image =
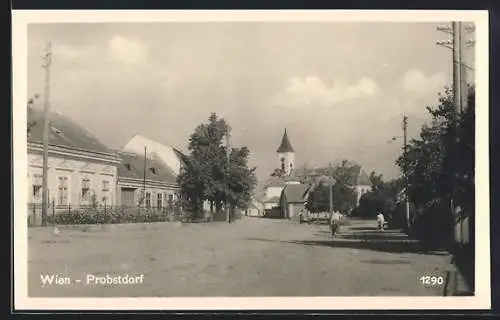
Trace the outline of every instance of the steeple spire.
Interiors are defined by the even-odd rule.
[[[282,138],[281,143],[277,151],[279,153],[289,153],[289,152],[293,153],[294,151],[289,141],[286,128],[285,129],[284,134]]]

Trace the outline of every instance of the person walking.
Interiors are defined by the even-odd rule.
[[[299,224],[303,224],[304,220],[304,211],[301,209],[299,212]]]
[[[343,215],[337,212],[333,212],[331,217],[330,220],[330,227],[332,235],[333,236],[335,236],[337,233],[339,229],[340,225],[340,221]]]
[[[384,229],[385,219],[383,213],[379,210],[378,214],[377,215],[377,229],[383,231]]]

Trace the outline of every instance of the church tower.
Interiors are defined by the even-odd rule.
[[[279,167],[284,171],[286,175],[290,175],[294,169],[295,163],[295,153],[290,143],[287,133],[286,128],[281,141],[281,143],[277,151],[279,158]]]

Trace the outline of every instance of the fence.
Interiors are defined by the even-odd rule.
[[[112,206],[103,205],[101,206],[81,205],[77,206],[71,205],[57,205],[51,201],[47,215],[47,225],[106,224],[157,222],[175,221],[194,222],[226,221],[226,215],[223,211],[220,214],[205,212],[202,217],[194,218],[198,215],[194,215],[190,212],[175,206],[154,207],[124,206],[120,205]],[[30,203],[28,206],[28,227],[42,226],[42,204],[38,203]],[[237,210],[233,210],[232,219],[241,219],[241,213]]]
[[[72,205],[57,205],[51,202],[47,214],[47,225],[96,224],[130,223],[145,222],[176,221],[181,221],[187,217],[186,213],[179,208],[173,206],[161,207],[118,206],[101,205],[103,206],[80,205],[76,206]],[[38,203],[30,203],[28,206],[28,226],[42,226],[42,211],[43,205]]]

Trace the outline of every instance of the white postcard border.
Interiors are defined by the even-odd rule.
[[[14,306],[16,310],[44,309],[66,310],[258,310],[272,309],[277,310],[339,310],[388,309],[392,310],[425,309],[489,309],[491,304],[490,273],[489,176],[489,145],[488,116],[489,110],[488,11],[422,11],[342,10],[271,10],[265,11],[249,10],[241,11],[233,10],[221,11],[169,10],[147,11],[76,10],[50,11],[12,10],[13,99],[14,205]],[[476,293],[474,297],[271,297],[245,298],[36,298],[28,298],[27,293],[27,263],[28,259],[27,242],[28,237],[26,224],[27,208],[26,180],[27,172],[26,114],[27,92],[27,24],[33,23],[159,22],[246,21],[298,21],[311,22],[315,21],[428,22],[440,23],[454,20],[461,20],[475,23],[476,29],[476,169],[476,271],[475,279]]]

